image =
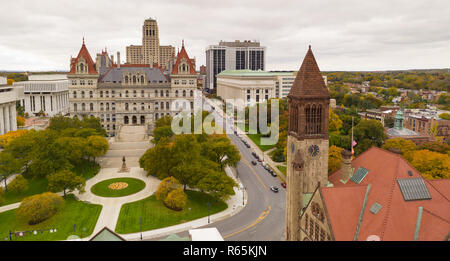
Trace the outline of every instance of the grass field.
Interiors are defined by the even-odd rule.
[[[4,202],[0,204],[0,206],[7,205],[19,202],[24,198],[33,195],[42,193],[48,191],[47,187],[48,185],[47,179],[44,177],[33,179],[28,179],[28,190],[22,193],[12,193],[8,192],[3,196]],[[72,171],[78,175],[83,176],[87,180],[91,178],[97,174],[101,168],[97,163],[95,166],[90,162],[86,160],[81,164],[73,168]]]
[[[286,175],[286,166],[279,166],[281,165],[277,166],[278,169],[285,175]]]
[[[47,229],[56,228],[57,232],[51,233],[49,231],[39,232],[35,235],[28,233],[22,237],[12,235],[12,241],[45,241],[64,240],[71,235],[76,235],[85,237],[92,234],[101,211],[102,207],[101,205],[89,204],[75,200],[74,195],[68,195],[66,200],[65,201],[65,207],[49,219],[35,225],[29,225],[20,221],[16,217],[16,209],[0,213],[0,240],[2,241],[8,238],[9,231],[32,231],[42,229]]]
[[[138,232],[140,231],[140,219],[142,216],[142,231],[151,230],[179,224],[185,222],[197,219],[208,215],[208,208],[207,203],[210,202],[211,206],[209,212],[210,215],[214,214],[226,209],[227,205],[225,202],[221,201],[216,202],[211,196],[201,192],[193,191],[185,191],[188,196],[188,201],[186,207],[181,211],[177,211],[171,210],[164,206],[162,202],[156,199],[154,195],[151,196],[142,200],[125,204],[121,207],[119,218],[115,230],[118,233],[124,234]]]
[[[92,186],[91,191],[93,194],[104,197],[120,197],[130,195],[138,192],[145,188],[146,185],[145,182],[139,179],[131,178],[116,178],[114,179],[110,179],[102,181]],[[123,182],[128,184],[128,187],[118,190],[109,189],[109,185],[117,182]]]

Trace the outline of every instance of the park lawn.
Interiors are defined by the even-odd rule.
[[[277,167],[285,176],[286,174],[286,166],[284,166],[278,165]]]
[[[207,203],[210,202],[211,206],[209,212],[210,215],[223,211],[227,208],[227,204],[222,201],[217,201],[209,195],[201,192],[187,190],[188,200],[186,207],[181,211],[176,211],[169,209],[160,201],[156,199],[155,194],[142,200],[125,204],[122,206],[115,230],[118,233],[123,234],[139,232],[140,230],[140,219],[142,216],[142,231],[146,231],[170,226],[179,224],[197,219],[203,217],[208,216],[208,208]]]
[[[260,138],[265,136],[266,135],[258,134],[247,134],[247,135],[262,151],[266,151],[271,149],[274,148],[276,144],[272,145],[261,145],[260,142],[261,139]]]
[[[32,231],[42,229],[49,229],[56,228],[58,232],[50,233],[49,231],[39,232],[35,235],[28,233],[22,237],[12,235],[12,241],[45,241],[66,240],[68,236],[76,234],[75,235],[84,237],[89,236],[93,232],[102,208],[102,206],[93,204],[85,203],[81,201],[77,201],[74,196],[71,194],[66,197],[64,208],[47,220],[35,225],[29,225],[21,221],[16,218],[16,209],[0,213],[0,240],[3,240],[8,237],[9,231]],[[75,226],[75,233],[74,230],[74,224]]]
[[[46,177],[42,177],[33,179],[28,179],[28,190],[24,192],[20,193],[14,193],[8,192],[3,195],[4,202],[0,204],[0,206],[7,205],[19,202],[23,199],[29,196],[42,193],[48,191],[48,183]],[[72,170],[75,174],[82,176],[87,180],[91,178],[97,174],[101,167],[97,164],[94,166],[90,161],[85,160],[79,165],[74,167]]]
[[[91,191],[94,194],[103,197],[120,197],[130,195],[138,192],[145,188],[146,185],[145,182],[139,179],[131,178],[116,178],[114,179],[110,179],[102,181],[92,186]],[[113,183],[117,183],[118,182],[124,182],[128,184],[128,187],[118,190],[114,190],[109,188],[108,186]]]

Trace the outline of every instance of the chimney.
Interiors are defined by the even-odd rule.
[[[345,183],[351,178],[352,172],[351,159],[352,161],[352,154],[350,151],[346,150],[342,150],[341,152],[342,156],[341,173],[341,182]]]
[[[120,53],[118,50],[117,55],[117,68],[120,68]]]

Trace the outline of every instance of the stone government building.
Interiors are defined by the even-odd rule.
[[[166,74],[157,64],[120,64],[120,52],[117,52],[117,63],[114,63],[113,58],[105,51],[97,55],[96,62],[94,62],[83,40],[83,44],[76,58],[71,58],[70,71],[67,76],[69,81],[69,90],[70,116],[94,116],[100,118],[103,127],[107,132],[109,136],[115,136],[121,125],[146,125],[146,134],[151,134],[153,130],[155,121],[159,118],[165,116],[174,116],[183,110],[192,110],[197,86],[197,75],[194,66],[185,49],[183,40],[182,48],[176,57],[176,61]]]

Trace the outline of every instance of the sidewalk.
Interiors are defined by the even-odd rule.
[[[143,240],[146,240],[159,237],[167,236],[174,233],[177,233],[211,224],[215,222],[223,220],[232,216],[236,214],[244,208],[247,204],[247,194],[245,190],[245,195],[242,194],[242,184],[238,181],[230,168],[226,167],[225,172],[231,177],[239,184],[239,188],[234,188],[235,195],[230,198],[226,203],[228,204],[228,208],[223,211],[210,216],[210,223],[208,223],[208,217],[205,217],[184,223],[168,227],[147,231],[142,232],[142,236]],[[119,234],[127,240],[140,240],[141,232],[126,234]],[[243,207],[243,195],[245,199],[245,204]]]

